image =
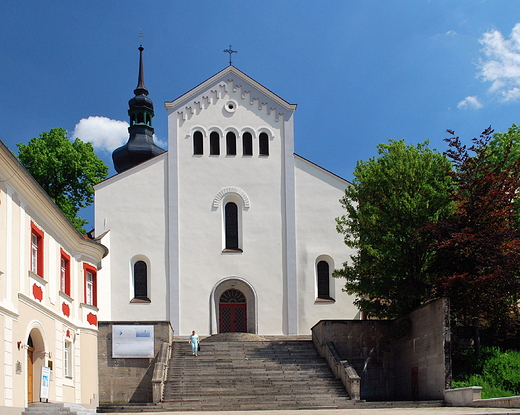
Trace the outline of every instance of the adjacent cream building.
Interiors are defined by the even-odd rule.
[[[98,274],[102,259],[108,252],[106,247],[97,242],[87,239],[77,231],[6,146],[0,140],[0,327],[0,339],[2,362],[0,380],[0,414],[18,414],[31,402],[38,402],[42,396],[50,401],[74,403],[94,407],[98,403],[97,328],[98,315],[97,296]],[[49,376],[42,380],[42,373]]]

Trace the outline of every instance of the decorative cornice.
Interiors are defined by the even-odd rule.
[[[2,305],[0,305],[0,314],[2,314],[6,316],[8,316],[14,320],[17,321],[19,315],[17,311],[11,310]]]
[[[242,99],[244,105],[256,106],[261,111],[265,111],[267,115],[273,117],[275,122],[288,118],[285,115],[286,112],[291,113],[295,111],[296,105],[290,104],[250,77],[233,66],[229,66],[180,97],[173,101],[164,103],[168,112],[176,111],[179,117],[184,121],[191,117],[195,113],[197,113],[206,108],[211,104],[215,104],[222,98],[228,95],[232,95],[234,99]],[[255,92],[259,92],[259,96],[255,96]]]
[[[235,194],[241,197],[242,200],[246,209],[250,208],[250,202],[248,197],[246,193],[241,189],[237,187],[229,186],[231,187],[226,187],[220,190],[217,194],[213,200],[212,207],[217,209],[220,205],[223,198],[228,194]]]
[[[82,321],[79,326],[76,322],[64,317],[29,297],[22,293],[18,293],[18,298],[20,302],[40,312],[48,317],[52,319],[59,320],[60,322],[74,330],[77,330],[84,327]]]

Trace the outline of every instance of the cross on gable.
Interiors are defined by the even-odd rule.
[[[238,53],[237,51],[233,51],[232,49],[232,45],[230,43],[229,47],[230,48],[223,51],[225,53],[229,53],[229,65],[232,65],[232,54],[234,53]]]

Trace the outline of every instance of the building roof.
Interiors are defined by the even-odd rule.
[[[42,217],[45,217],[46,221],[52,223],[55,229],[63,229],[67,234],[72,236],[78,246],[77,251],[84,250],[85,244],[102,251],[102,256],[105,257],[108,253],[108,248],[97,241],[92,240],[87,238],[75,228],[66,216],[34,178],[24,167],[4,143],[0,139],[0,177],[8,175],[2,178],[11,185],[25,200],[29,204],[35,209],[39,211]]]

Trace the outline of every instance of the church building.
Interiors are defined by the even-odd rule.
[[[95,186],[95,233],[110,252],[98,274],[98,303],[100,324],[108,337],[114,336],[113,326],[150,325],[155,328],[155,337],[188,336],[194,329],[202,336],[228,332],[243,332],[264,335],[308,335],[312,326],[322,319],[359,319],[352,297],[342,292],[343,282],[331,276],[352,253],[335,230],[335,218],[345,213],[339,202],[349,182],[294,153],[294,129],[296,105],[287,102],[231,64],[183,95],[165,104],[168,120],[168,152],[154,145],[152,122],[154,107],[144,83],[143,50],[141,46],[138,85],[129,104],[130,127],[128,143],[113,152],[113,162],[118,174]]]

